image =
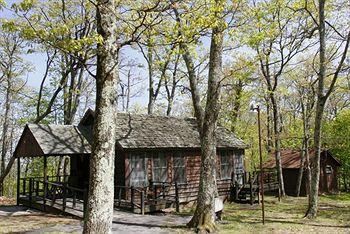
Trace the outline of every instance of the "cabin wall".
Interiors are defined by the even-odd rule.
[[[337,173],[338,175],[338,165],[332,157],[327,155],[327,151],[323,151],[321,159],[320,169],[319,194],[326,193],[334,193],[338,192]],[[283,174],[286,194],[294,196],[296,189],[299,169],[283,169]],[[307,179],[307,175],[305,170],[304,172],[301,186],[300,195],[305,197],[307,194],[307,186],[308,188]]]
[[[180,202],[195,200],[197,196],[199,183],[201,156],[200,150],[184,150],[180,151],[156,151],[146,152],[134,151],[125,153],[125,186],[131,186],[130,180],[131,176],[131,165],[130,158],[132,154],[137,155],[143,154],[145,158],[147,181],[154,181],[153,168],[154,164],[153,159],[155,157],[160,153],[165,159],[167,163],[166,182],[174,183],[174,155],[180,155],[183,157],[185,164],[185,176],[186,180],[185,183],[179,183]],[[220,155],[224,151],[218,150],[216,161],[217,171],[217,181],[219,193],[224,199],[229,195],[229,191],[231,184],[231,179],[234,174],[235,166],[235,157],[239,155],[244,155],[244,150],[224,150],[229,154],[230,172],[230,178],[222,178]],[[148,182],[145,186],[149,186]]]

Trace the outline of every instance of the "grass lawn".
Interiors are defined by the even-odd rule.
[[[226,203],[224,211],[224,221],[219,226],[219,233],[327,233],[331,234],[336,233],[350,233],[350,194],[342,194],[338,195],[326,195],[320,196],[318,217],[313,220],[303,218],[307,207],[307,197],[286,197],[280,203],[276,197],[268,196],[265,197],[265,226],[261,221],[261,206],[256,204],[252,206],[248,204],[244,204]]]

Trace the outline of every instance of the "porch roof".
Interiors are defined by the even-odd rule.
[[[27,124],[18,143],[14,153],[15,157],[24,157],[47,156],[45,155],[52,156],[68,155],[77,154],[88,154],[91,152],[91,148],[86,136],[89,134],[87,128],[82,126],[64,125],[54,125],[32,124]]]

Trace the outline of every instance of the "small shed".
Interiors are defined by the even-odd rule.
[[[286,149],[281,151],[281,161],[282,165],[283,175],[285,190],[287,195],[295,195],[299,171],[301,166],[301,150]],[[338,169],[341,165],[340,161],[334,157],[332,155],[329,150],[323,150],[321,153],[321,169],[320,174],[319,193],[333,193],[338,192],[338,185],[337,181]],[[276,166],[274,154],[270,154],[270,158],[264,165],[264,169],[272,169],[276,168]],[[306,170],[304,170],[300,192],[300,195],[305,196],[307,192]],[[314,148],[309,150],[310,162],[312,163],[315,157],[315,152]]]

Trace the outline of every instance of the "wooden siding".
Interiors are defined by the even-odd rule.
[[[24,130],[17,146],[14,153],[15,157],[33,157],[40,156],[44,155],[44,153],[40,147],[34,136],[28,127],[27,125]]]
[[[200,170],[200,165],[201,161],[200,150],[190,150],[186,151],[181,151],[182,156],[184,157],[186,168],[186,184],[179,184],[180,202],[192,201],[196,199],[198,191]],[[217,172],[217,182],[219,194],[225,199],[229,194],[228,192],[230,188],[231,184],[231,179],[221,179],[220,155],[220,151],[218,151],[216,160]],[[167,152],[162,152],[163,156],[167,158],[167,182],[174,183],[173,178],[173,162],[172,158],[175,153],[169,151]],[[148,181],[153,180],[153,175],[152,171],[153,167],[153,156],[157,156],[158,152],[154,151],[149,153],[145,153],[145,157],[147,158],[147,171]],[[125,186],[130,186],[130,165],[129,161],[130,155],[134,152],[125,153]],[[230,162],[231,174],[234,175],[234,158],[239,155],[243,154],[242,150],[227,150],[230,156]],[[138,153],[136,150],[134,153]]]
[[[319,189],[321,193],[333,193],[338,192],[337,174],[338,168],[338,167],[334,160],[328,155],[325,156],[327,157],[323,157],[321,161],[320,181],[320,189]],[[330,173],[326,173],[326,167],[330,165],[332,169]]]

